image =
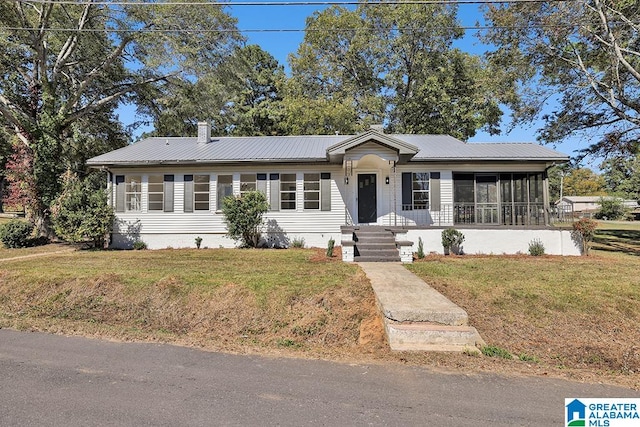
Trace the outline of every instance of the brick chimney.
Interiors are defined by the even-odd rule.
[[[198,127],[197,142],[200,143],[209,143],[211,138],[211,127],[209,123],[210,122],[198,122]]]

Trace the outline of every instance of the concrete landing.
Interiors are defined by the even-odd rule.
[[[468,325],[468,315],[464,310],[453,303],[399,263],[373,263],[359,262],[358,264],[363,270],[371,282],[380,309],[382,313],[388,342],[392,350],[405,351],[411,350],[428,351],[461,351],[485,344],[476,329]]]

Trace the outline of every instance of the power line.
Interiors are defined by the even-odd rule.
[[[310,32],[345,32],[374,31],[374,29],[368,28],[308,28],[304,29],[296,28],[289,29],[281,28],[270,29],[266,28],[242,29],[205,29],[201,28],[195,29],[174,29],[168,28],[162,29],[158,28],[138,29],[109,29],[105,28],[101,29],[55,28],[33,28],[11,27],[0,27],[0,31],[39,31],[52,32],[56,31],[63,32],[79,32],[92,33],[96,32],[103,33],[195,33],[285,33]],[[503,29],[508,30],[542,28],[570,28],[578,25],[568,25],[546,25],[524,26],[471,26],[449,27],[440,27],[443,29],[480,30]],[[419,28],[405,27],[407,28],[395,28],[394,31],[418,32],[425,31]]]
[[[122,6],[192,6],[213,5],[226,7],[245,6],[331,6],[352,5],[375,6],[398,5],[430,5],[493,4],[526,3],[562,3],[577,2],[581,0],[407,0],[405,1],[399,0],[363,2],[353,0],[335,1],[240,1],[231,1],[223,3],[213,2],[175,1],[177,2],[165,1],[154,2],[152,1],[128,1],[124,0],[106,1],[91,1],[91,5]],[[22,3],[80,5],[87,5],[89,2],[77,0],[18,0]]]

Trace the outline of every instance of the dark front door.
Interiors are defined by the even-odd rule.
[[[377,222],[377,211],[376,188],[376,174],[358,174],[358,223],[373,223]]]

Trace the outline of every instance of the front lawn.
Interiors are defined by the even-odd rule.
[[[354,346],[358,342],[360,322],[368,316],[375,315],[373,297],[368,282],[356,266],[343,263],[336,258],[328,260],[318,250],[192,250],[120,251],[83,251],[0,263],[0,326],[121,338],[170,341],[222,350],[243,351],[252,348],[312,348]]]
[[[326,259],[323,249],[256,250],[227,249],[130,251],[78,251],[11,260],[7,257],[55,249],[47,247],[0,251],[0,303],[0,326],[120,339],[164,341],[225,351],[279,354],[356,361],[389,361],[460,370],[468,372],[483,371],[562,376],[590,381],[605,381],[640,389],[640,258],[635,229],[600,229],[591,257],[471,256],[430,256],[407,267],[468,312],[471,324],[476,327],[492,351],[486,354],[513,355],[513,360],[468,354],[391,352],[386,345],[373,291],[358,266]]]

